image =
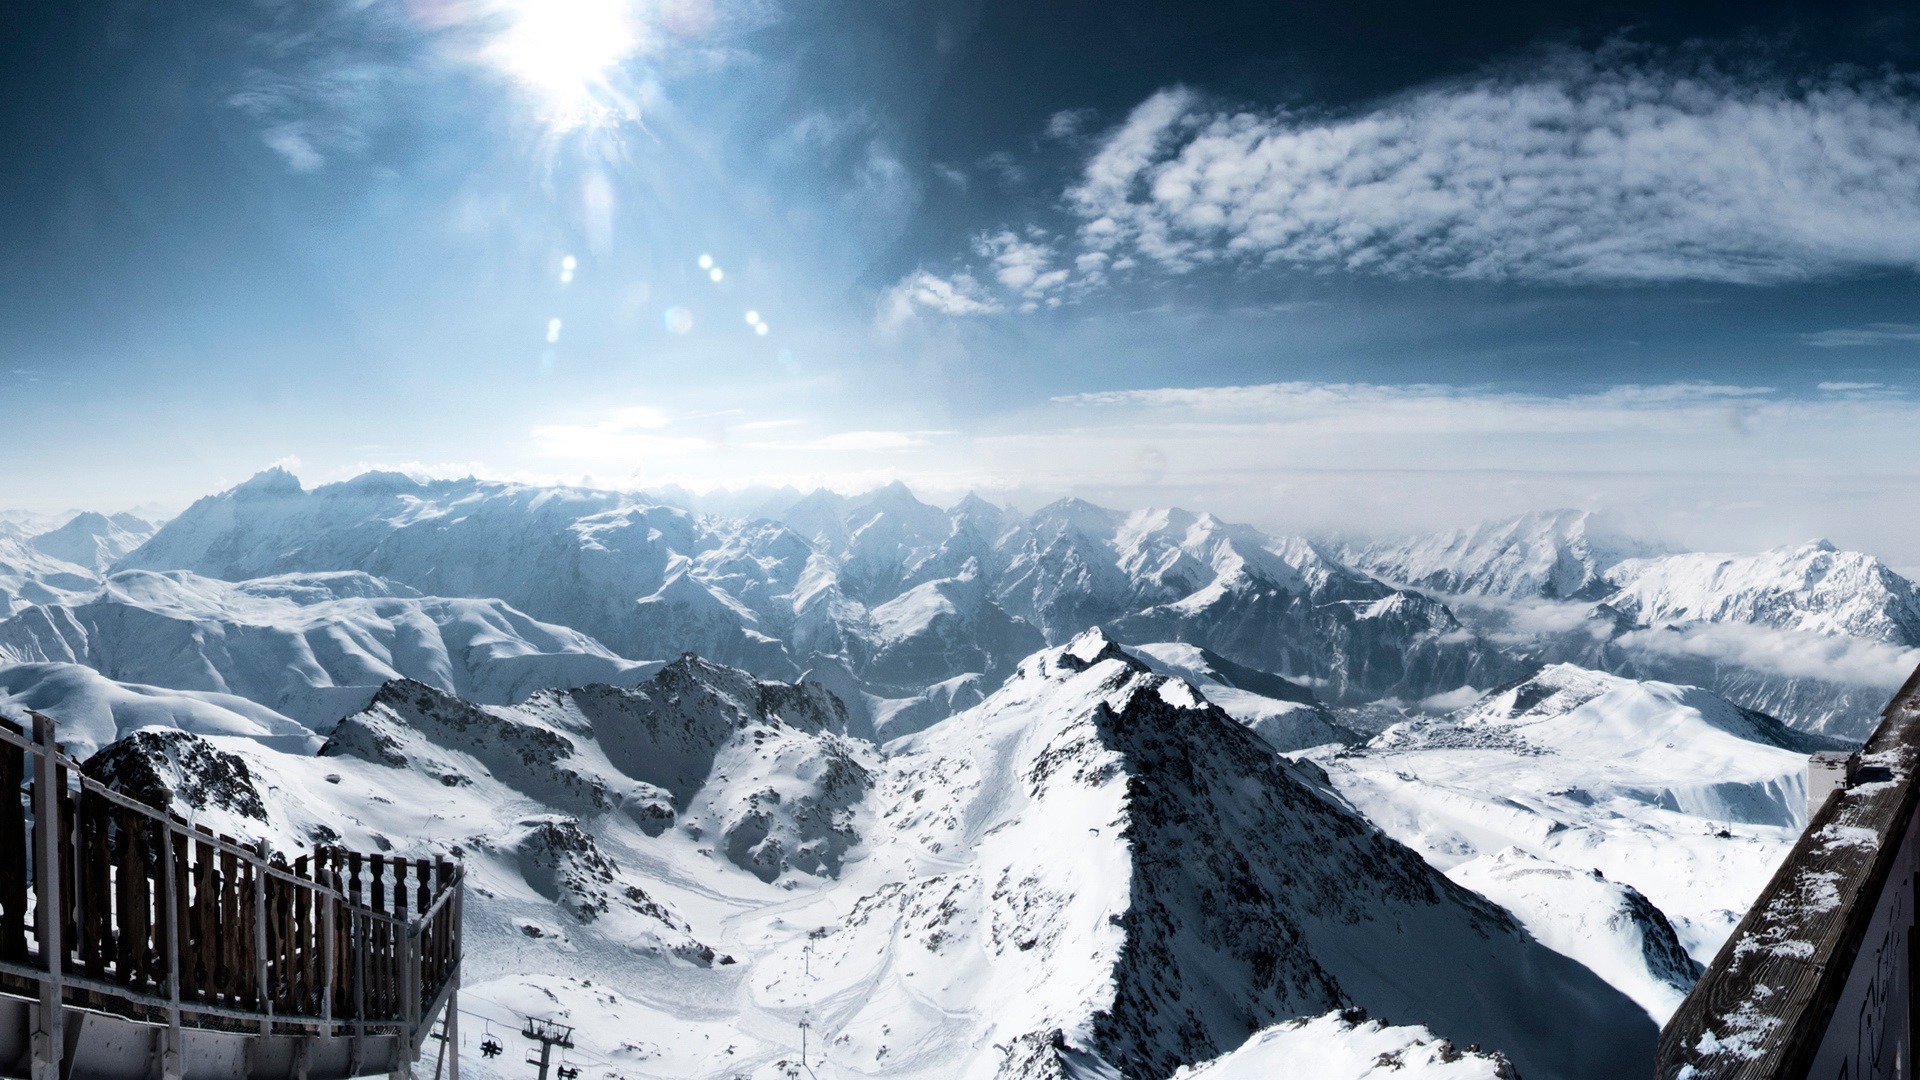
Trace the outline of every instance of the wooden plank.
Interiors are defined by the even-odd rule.
[[[1705,1080],[1762,1080],[1805,1075],[1823,1039],[1903,842],[1920,811],[1920,672],[1916,672],[1891,702],[1861,754],[1862,775],[1854,786],[1831,795],[1708,969],[1662,1031],[1656,1053],[1656,1075],[1664,1080],[1684,1075]]]
[[[0,745],[0,958],[24,964],[29,956],[26,937],[29,871],[28,819],[22,798],[26,769],[27,751],[10,742]],[[0,718],[0,725],[14,734],[21,734],[19,726]]]

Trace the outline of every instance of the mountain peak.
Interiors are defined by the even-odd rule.
[[[254,474],[251,478],[230,490],[229,494],[238,498],[295,496],[304,494],[304,489],[297,477],[282,467],[274,466]]]

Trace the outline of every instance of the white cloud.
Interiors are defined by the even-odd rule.
[[[1806,344],[1823,348],[1860,347],[1900,342],[1920,342],[1920,326],[1907,324],[1879,323],[1862,327],[1835,329],[1801,335],[1801,341]]]
[[[881,295],[878,306],[877,321],[883,330],[897,329],[923,312],[952,316],[991,314],[1003,310],[1003,305],[969,274],[962,272],[946,279],[925,270],[917,270]]]
[[[922,434],[932,434],[894,431],[853,431],[830,435],[805,445],[810,449],[846,451],[877,451],[899,449],[924,445],[927,441]]]
[[[980,237],[975,244],[976,253],[992,260],[996,280],[1005,288],[1028,299],[1039,299],[1066,282],[1070,271],[1050,266],[1057,254],[1051,245],[1038,239],[1023,239],[1008,229],[997,234]]]
[[[1072,407],[1128,409],[1166,417],[1185,415],[1202,424],[1248,423],[1324,430],[1346,436],[1371,432],[1400,438],[1417,435],[1574,434],[1630,431],[1669,432],[1721,428],[1731,409],[1746,417],[1762,410],[1767,416],[1804,409],[1804,404],[1775,400],[1773,388],[1694,383],[1618,386],[1586,394],[1548,395],[1433,384],[1399,385],[1291,382],[1262,385],[1110,391],[1056,397],[1053,403]]]
[[[1845,392],[1884,389],[1886,384],[1874,382],[1822,382],[1816,385],[1819,390],[1831,392]]]
[[[629,406],[612,410],[601,418],[587,423],[557,424],[534,427],[531,434],[538,453],[542,456],[594,461],[625,460],[638,458],[675,457],[703,451],[712,445],[709,439],[662,435],[657,432],[671,424],[671,418],[662,410],[649,406]]]
[[[1421,92],[1357,115],[1327,120],[1290,113],[1210,112],[1185,88],[1149,97],[1091,158],[1067,200],[1084,221],[1080,240],[1090,249],[1142,256],[1176,272],[1209,262],[1271,263],[1402,276],[1571,283],[1693,281],[1761,283],[1814,278],[1870,267],[1920,268],[1920,104],[1908,79],[1835,77],[1803,83],[1742,81],[1705,66],[1660,66],[1613,52],[1563,55],[1522,75],[1501,74]]]
[[[1920,663],[1920,650],[1862,639],[1781,630],[1744,623],[1700,623],[1678,628],[1661,628],[1629,632],[1619,640],[1623,648],[1669,656],[1709,660],[1795,678],[1806,678],[1890,690],[1898,688]]]

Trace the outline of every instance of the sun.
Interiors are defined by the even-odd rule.
[[[555,130],[617,122],[629,112],[623,97],[614,89],[612,81],[623,61],[637,53],[643,44],[642,28],[629,0],[516,0],[511,4],[508,25],[493,41],[488,51],[494,64],[541,100],[543,117]]]

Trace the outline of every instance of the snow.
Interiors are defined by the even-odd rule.
[[[820,1077],[1154,1076],[1237,1049],[1248,1031],[1352,1006],[1456,1040],[1502,1047],[1530,1077],[1625,1076],[1641,1073],[1654,1030],[1635,1005],[1377,832],[1187,685],[1150,672],[1106,638],[1092,634],[1033,656],[987,701],[879,751],[842,735],[846,715],[818,689],[763,681],[697,660],[680,660],[635,689],[594,687],[540,694],[517,706],[474,706],[418,683],[392,682],[316,756],[282,753],[247,738],[208,737],[207,748],[245,763],[222,793],[171,783],[191,819],[292,852],[322,841],[405,854],[461,855],[470,873],[463,1007],[490,1017],[512,1047],[515,1015],[543,1015],[580,1026],[572,1059],[627,1076],[780,1077],[799,1060],[804,1021],[807,1067]],[[1421,1064],[1439,1041],[1399,1029],[1379,1050]],[[1350,1049],[1375,1045],[1379,1025],[1312,1022]],[[476,1061],[462,1063],[482,1078],[517,1074]]]
[[[1208,1062],[1176,1071],[1172,1080],[1346,1080],[1440,1078],[1448,1080],[1511,1080],[1514,1074],[1509,1064],[1496,1055],[1457,1050],[1451,1043],[1418,1026],[1389,1026],[1377,1020],[1354,1020],[1338,1012],[1291,1021],[1255,1033],[1239,1049]]]
[[[1631,886],[1609,880],[1597,870],[1583,870],[1542,859],[1511,847],[1454,866],[1448,877],[1512,911],[1534,937],[1551,948],[1577,960],[1639,1003],[1657,1023],[1664,1024],[1678,1007],[1704,966],[1687,955],[1663,913]]]
[[[59,739],[75,757],[82,757],[136,730],[155,725],[208,735],[240,736],[310,753],[321,742],[313,732],[299,723],[247,699],[220,693],[182,691],[113,681],[82,665],[54,663],[0,665],[0,714],[22,723],[28,710],[46,713],[59,723]]]
[[[535,620],[499,601],[422,597],[410,588],[357,572],[281,575],[234,584],[185,572],[124,571],[111,576],[84,602],[30,606],[0,624],[0,656],[17,661],[85,664],[113,680],[249,698],[323,733],[342,716],[363,706],[378,686],[394,678],[412,678],[483,703],[509,703],[543,687],[634,681],[659,666],[622,659],[582,633]]]
[[[1362,748],[1314,754],[1336,788],[1375,823],[1446,871],[1512,847],[1536,858],[1632,886],[1672,921],[1682,944],[1696,960],[1709,961],[1804,826],[1805,753],[1785,746],[1797,737],[1698,688],[1631,680],[1556,664],[1530,680],[1500,689],[1451,717],[1397,724]]]

